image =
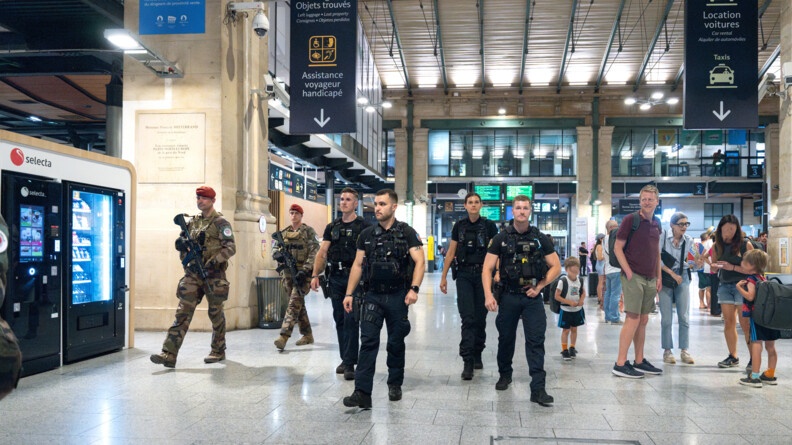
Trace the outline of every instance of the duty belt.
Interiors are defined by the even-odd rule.
[[[483,264],[461,264],[457,267],[460,271],[471,272],[480,272],[482,269]]]
[[[328,265],[329,269],[330,267],[331,272],[340,272],[346,274],[348,274],[351,268],[350,266],[345,266],[343,262],[332,262],[328,263]]]

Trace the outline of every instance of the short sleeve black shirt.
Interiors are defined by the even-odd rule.
[[[500,257],[502,252],[506,247],[508,234],[508,230],[503,230],[492,239],[488,248],[487,252],[496,255]],[[555,252],[554,246],[550,238],[546,235],[540,232],[539,240],[544,257]]]

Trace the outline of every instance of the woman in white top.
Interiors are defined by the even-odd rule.
[[[664,350],[663,362],[673,364],[677,362],[672,352],[673,346],[672,328],[673,316],[673,306],[676,306],[678,322],[678,338],[681,351],[681,362],[692,365],[694,361],[688,351],[689,343],[689,314],[690,296],[689,292],[690,276],[690,265],[688,261],[688,252],[692,250],[694,244],[692,238],[685,233],[690,224],[685,213],[677,212],[670,219],[670,232],[666,230],[660,240],[661,255],[669,259],[660,263],[662,271],[674,281],[675,285],[667,285],[665,279],[660,293],[661,333],[661,343]],[[674,262],[670,267],[664,264]]]

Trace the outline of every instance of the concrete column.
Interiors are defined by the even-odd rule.
[[[612,140],[614,126],[602,126],[599,130],[599,142],[598,147],[599,163],[598,168],[599,190],[599,198],[602,202],[599,209],[599,232],[605,233],[605,224],[612,216],[612,162],[611,158]]]
[[[788,247],[785,252],[781,252],[779,248],[780,241],[784,239],[787,243],[792,242],[792,119],[788,114],[791,99],[787,97],[780,101],[778,141],[777,149],[766,150],[772,157],[776,152],[778,156],[767,160],[769,165],[777,165],[777,175],[773,166],[769,169],[771,184],[777,180],[778,187],[778,195],[775,201],[775,213],[770,222],[770,227],[768,237],[768,251],[771,262],[769,270],[774,272],[787,273],[792,273],[790,253]],[[779,58],[781,65],[788,62],[792,62],[792,8],[787,1],[781,9],[781,37],[780,41],[781,51]],[[786,253],[786,259],[780,257],[780,253]],[[781,266],[781,262],[786,262],[787,266]],[[766,144],[768,139],[766,133]]]
[[[412,181],[412,186],[414,194],[413,218],[411,224],[412,226],[424,240],[433,232],[429,221],[431,214],[430,206],[431,202],[428,196],[428,134],[429,130],[425,128],[415,128],[413,135],[413,178],[408,178],[408,181]]]
[[[139,115],[149,113],[162,114],[161,122],[168,122],[168,114],[204,116],[203,146],[187,150],[202,150],[203,156],[197,159],[186,156],[183,179],[175,182],[170,174],[144,175],[138,186],[137,254],[135,316],[137,329],[166,329],[172,322],[177,301],[175,294],[177,283],[183,272],[173,243],[179,232],[171,222],[175,213],[196,214],[195,188],[205,183],[217,191],[215,207],[233,226],[238,253],[230,261],[227,277],[231,284],[225,311],[228,330],[254,327],[258,319],[256,281],[258,275],[274,275],[274,264],[268,251],[270,235],[275,229],[275,218],[270,214],[268,197],[267,106],[251,89],[262,88],[262,77],[267,71],[268,40],[257,38],[250,27],[253,16],[238,15],[237,23],[224,20],[227,0],[206,0],[206,32],[199,35],[168,35],[144,36],[145,43],[179,65],[185,72],[184,79],[160,79],[135,60],[124,58],[124,114],[123,157],[135,163],[140,179],[142,171],[158,168],[150,163],[151,147],[140,144],[139,135],[148,130],[138,127]],[[125,2],[125,28],[138,32],[139,1],[129,0]],[[206,303],[201,303],[190,329],[210,330]],[[268,223],[267,234],[261,234],[258,221],[263,215]]]
[[[407,177],[407,132],[405,128],[398,128],[394,130],[395,146],[395,191],[399,197],[400,201],[401,205],[406,197],[407,189],[407,181],[411,179]]]
[[[578,218],[586,218],[588,222],[586,234],[577,233],[578,228],[574,219],[572,222],[572,250],[569,255],[577,254],[576,253],[581,241],[585,240],[587,245],[590,245],[596,234],[597,227],[597,222],[595,216],[597,210],[591,204],[593,179],[593,132],[591,127],[577,127],[577,151],[576,155],[577,161],[577,191],[575,205],[576,212],[572,214]]]

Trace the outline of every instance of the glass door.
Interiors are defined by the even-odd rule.
[[[72,190],[72,225],[71,229],[72,245],[72,304],[76,305],[88,303],[110,301],[113,297],[111,286],[113,282],[112,256],[113,234],[113,215],[112,196],[84,191]]]

